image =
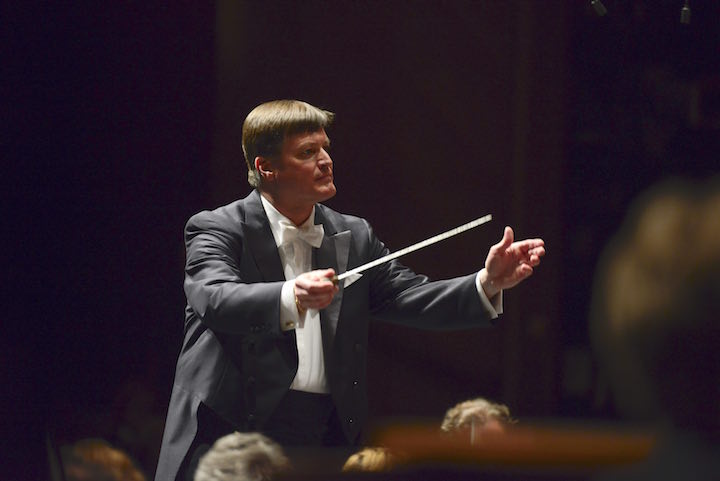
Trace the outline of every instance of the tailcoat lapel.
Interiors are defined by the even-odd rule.
[[[255,190],[252,195],[248,197],[245,208],[245,222],[242,226],[243,230],[243,238],[247,240],[249,252],[251,252],[257,268],[260,272],[265,282],[280,281],[285,280],[283,267],[267,216],[262,205],[259,192]]]
[[[324,214],[322,207],[318,205],[315,212],[315,224],[323,224],[325,234],[321,246],[313,251],[313,268],[319,269],[333,268],[338,275],[346,271],[350,247],[351,235],[350,231],[337,232],[337,229]],[[330,305],[320,312],[323,341],[323,348],[326,355],[331,352],[339,317],[344,290],[342,283],[339,284],[340,290],[334,297]]]

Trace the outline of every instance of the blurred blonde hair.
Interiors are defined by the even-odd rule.
[[[62,447],[62,463],[67,481],[81,480],[114,481],[146,481],[145,476],[126,453],[114,447],[109,443],[101,439],[83,439],[70,446]]]
[[[503,424],[511,424],[516,422],[510,416],[509,408],[505,405],[501,404],[493,403],[482,397],[472,399],[461,402],[450,408],[446,413],[441,425],[441,430],[445,432],[451,432],[468,427],[475,423],[475,426],[482,426],[493,419]]]
[[[378,472],[387,471],[391,469],[396,465],[397,459],[395,455],[390,452],[387,448],[379,447],[366,447],[349,457],[342,468],[342,472]]]
[[[194,477],[194,481],[268,481],[273,479],[276,475],[289,469],[290,464],[281,447],[269,438],[259,433],[244,433],[236,432],[219,438],[207,453],[200,458]]]

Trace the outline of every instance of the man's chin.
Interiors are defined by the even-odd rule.
[[[330,199],[336,195],[336,187],[332,183],[328,185],[323,187],[320,192],[318,196],[322,198],[318,201],[321,202]]]

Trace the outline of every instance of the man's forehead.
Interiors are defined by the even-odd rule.
[[[291,134],[286,137],[284,144],[287,146],[297,146],[308,143],[319,143],[323,144],[331,142],[324,129],[321,129],[316,131],[302,132]]]

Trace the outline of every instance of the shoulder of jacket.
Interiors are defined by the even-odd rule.
[[[204,210],[196,213],[189,218],[185,227],[199,227],[199,228],[212,226],[216,227],[229,226],[236,222],[242,221],[244,214],[244,201],[247,199],[240,199],[211,210]]]

